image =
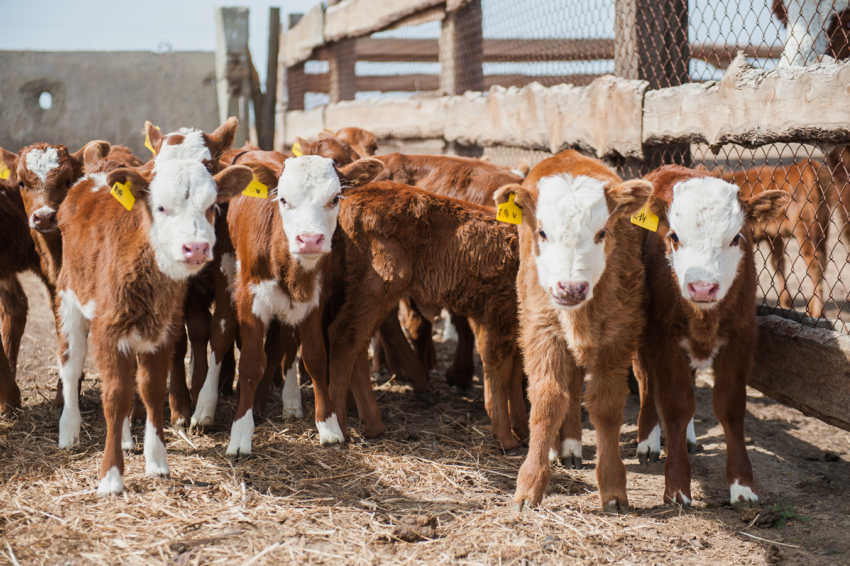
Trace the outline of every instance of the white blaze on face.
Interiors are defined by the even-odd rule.
[[[685,299],[691,300],[688,285],[717,285],[716,300],[720,301],[728,291],[734,281],[743,253],[739,245],[733,245],[733,240],[744,228],[745,214],[740,205],[737,186],[716,178],[697,178],[679,183],[673,187],[673,201],[668,212],[670,228],[679,240],[678,249],[671,248],[668,258],[680,284],[680,291]],[[710,308],[717,303],[701,302],[693,304]]]
[[[28,170],[35,174],[39,178],[42,183],[44,183],[49,172],[59,166],[59,158],[56,148],[50,147],[45,150],[35,149],[28,152],[25,157]]]
[[[154,249],[158,266],[170,278],[180,280],[197,273],[204,264],[187,264],[186,247],[207,245],[204,261],[211,261],[215,240],[214,226],[207,218],[206,214],[216,201],[217,189],[214,179],[201,162],[193,160],[167,161],[160,163],[158,158],[150,186],[149,202],[153,219],[150,235],[150,240]]]
[[[336,227],[339,210],[339,197],[342,191],[340,180],[334,168],[332,160],[318,156],[302,156],[294,158],[287,159],[278,184],[279,209],[284,231],[287,237],[290,252],[303,268],[309,271],[314,268],[321,256],[331,251],[331,240]],[[299,244],[298,239],[315,243],[320,235],[322,244],[313,247],[309,253],[305,253]]]
[[[211,155],[209,149],[205,144],[202,131],[191,128],[180,128],[177,132],[167,135],[161,145],[160,150],[156,157],[156,162],[161,163],[165,161],[176,160],[193,160],[198,161],[211,159]],[[168,145],[168,138],[174,135],[181,135],[185,137],[180,144]]]
[[[605,268],[604,240],[597,242],[597,235],[605,226],[610,217],[605,197],[603,181],[585,176],[574,177],[564,174],[541,179],[538,183],[537,217],[539,230],[544,232],[546,238],[538,237],[539,254],[536,260],[539,283],[551,294],[557,287],[558,283],[588,283],[586,299],[591,299],[594,288]],[[554,303],[557,307],[567,310],[572,310],[580,306],[568,306]]]

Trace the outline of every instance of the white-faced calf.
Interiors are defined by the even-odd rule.
[[[652,212],[660,218],[657,232],[645,232],[645,265],[649,298],[643,316],[647,325],[634,367],[641,389],[641,410],[638,435],[638,456],[642,463],[659,459],[660,433],[657,406],[665,425],[666,449],[664,502],[688,506],[691,501],[688,444],[696,446],[692,421],[695,411],[694,382],[696,371],[714,368],[714,410],[724,430],[727,447],[726,475],[734,508],[757,507],[752,468],[745,447],[744,428],[747,380],[751,370],[758,334],[755,299],[757,286],[751,229],[779,216],[791,198],[786,191],[765,191],[747,199],[741,198],[738,186],[701,172],[673,165],[655,170],[645,178],[657,188],[650,202]]]
[[[59,227],[63,234],[65,262],[58,278],[56,310],[60,318],[60,372],[67,401],[60,422],[60,447],[68,447],[79,441],[80,415],[76,401],[78,377],[86,356],[87,336],[91,332],[107,424],[107,436],[98,495],[120,493],[123,487],[122,437],[127,426],[136,384],[147,411],[145,439],[146,472],[153,476],[168,476],[162,421],[162,413],[172,355],[174,333],[182,319],[187,280],[211,260],[215,239],[213,225],[214,205],[240,193],[254,177],[250,169],[234,165],[213,177],[201,161],[190,158],[155,162],[151,170],[117,169],[103,176],[94,175],[72,188],[59,215]],[[117,182],[136,199],[129,211],[109,194]],[[124,438],[125,447],[132,447],[132,440]],[[134,367],[138,355],[138,375]]]
[[[583,384],[587,380],[585,402],[599,438],[597,478],[603,510],[610,513],[627,512],[626,471],[620,457],[619,436],[628,389],[627,374],[643,328],[642,309],[645,288],[638,229],[628,219],[645,204],[653,185],[643,180],[622,182],[606,165],[567,150],[534,166],[522,185],[507,185],[495,194],[496,203],[508,202],[510,193],[515,193],[515,201],[522,209],[522,223],[519,229],[521,260],[517,282],[520,310],[520,339],[531,405],[529,454],[519,473],[514,503],[518,511],[526,504],[538,505],[550,478],[550,451],[557,450],[561,458],[574,465],[581,460],[580,406]]]

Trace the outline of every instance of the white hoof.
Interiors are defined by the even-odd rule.
[[[176,421],[172,423],[172,428],[175,429],[184,430],[186,427],[186,422],[184,418],[182,417],[178,417]]]
[[[730,502],[733,508],[754,508],[758,507],[758,497],[749,487],[740,485],[737,479],[730,487]]]
[[[134,441],[131,430],[130,421],[129,417],[123,422],[122,433],[122,441],[121,445],[123,450],[129,451],[134,449]]]
[[[327,446],[337,444],[342,444],[345,442],[345,438],[342,432],[335,414],[332,414],[329,418],[322,422],[317,422],[317,427],[319,432],[320,442],[321,446]]]
[[[199,394],[195,411],[191,419],[190,428],[195,428],[201,426],[208,426],[213,425],[218,395],[218,381],[221,367],[221,363],[216,361],[215,354],[211,353],[210,364],[207,376],[203,386]]]
[[[656,456],[660,455],[661,442],[660,431],[660,427],[657,423],[647,438],[643,441],[639,442],[637,449],[638,456],[645,460],[649,458],[651,453]]]
[[[293,364],[287,373],[286,378],[282,392],[283,406],[283,415],[284,419],[290,419],[292,418],[299,419],[303,418],[303,414],[299,381],[296,369],[296,364]]]
[[[444,321],[444,326],[442,334],[442,342],[457,341],[458,339],[458,335],[456,330],[454,326],[451,322],[450,314],[446,311],[443,311]]]
[[[119,495],[123,490],[123,479],[117,467],[112,467],[100,481],[98,486],[97,493],[98,497],[106,497],[110,495]]]
[[[59,449],[70,449],[79,442],[80,438],[81,424],[82,420],[80,415],[79,408],[68,403],[65,403],[59,423]]]
[[[226,450],[226,456],[231,457],[244,457],[250,455],[252,450],[252,439],[254,428],[254,423],[252,413],[252,409],[249,409],[244,416],[234,422],[232,426],[231,437],[228,447]]]
[[[146,475],[153,477],[169,477],[170,471],[167,461],[166,452],[166,448],[163,442],[157,434],[156,429],[148,419],[146,423],[144,445],[144,452],[146,464]]]

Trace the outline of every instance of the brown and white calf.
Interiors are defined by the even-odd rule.
[[[519,473],[514,501],[515,510],[540,503],[550,476],[550,452],[555,446],[564,460],[581,459],[581,434],[580,411],[582,390],[586,379],[585,403],[598,435],[598,461],[596,472],[603,511],[613,513],[629,511],[625,469],[620,456],[619,437],[628,389],[626,376],[643,329],[642,312],[645,291],[639,230],[628,219],[645,204],[653,186],[644,180],[622,181],[611,169],[574,151],[565,151],[536,165],[522,184],[503,187],[495,195],[496,203],[508,202],[510,192],[515,194],[515,203],[522,208],[522,223],[519,230],[521,256],[517,287],[520,311],[520,339],[531,405],[529,453]]]
[[[17,277],[19,273],[29,270],[39,272],[39,258],[30,235],[24,206],[14,177],[10,176],[9,180],[0,180],[0,241],[2,245],[0,253],[0,333],[3,342],[0,351],[0,414],[5,414],[21,408],[21,395],[15,380],[17,359],[21,340],[27,319],[28,303],[27,298]]]
[[[494,210],[393,182],[375,182],[348,193],[340,212],[339,226],[334,242],[334,279],[329,332],[331,395],[342,432],[346,432],[347,400],[349,389],[354,393],[367,438],[383,433],[380,414],[369,380],[367,352],[370,339],[386,317],[403,299],[410,299],[424,312],[437,312],[444,307],[471,321],[484,367],[485,390],[489,392],[487,406],[496,439],[505,450],[519,446],[514,433],[521,439],[527,437],[527,416],[522,391],[522,365],[516,339],[517,325],[515,282],[518,259],[516,228],[496,220]]]
[[[659,408],[667,436],[664,502],[688,506],[691,501],[688,443],[695,444],[692,423],[695,410],[694,383],[696,371],[714,368],[714,411],[724,430],[727,447],[726,472],[731,502],[734,508],[757,507],[752,468],[745,448],[744,427],[747,383],[757,342],[756,301],[757,282],[751,229],[777,218],[791,199],[787,191],[771,190],[744,199],[737,185],[712,177],[708,173],[671,165],[656,169],[645,178],[656,186],[650,208],[660,219],[657,232],[645,232],[644,262],[649,296],[642,316],[647,326],[633,367],[641,388],[638,455],[641,462],[657,460],[660,452]]]
[[[253,161],[249,156],[239,161],[254,169],[258,179],[270,189],[269,199],[241,196],[230,203],[227,220],[235,256],[235,274],[232,291],[241,342],[239,369],[239,401],[226,454],[232,457],[245,457],[252,451],[254,396],[267,368],[264,341],[271,324],[279,323],[298,330],[302,345],[302,357],[314,387],[316,420],[321,444],[326,445],[344,441],[327,393],[327,357],[322,330],[325,290],[331,264],[331,244],[344,191],[367,182],[381,171],[383,165],[374,159],[359,160],[337,171],[331,159],[315,156],[303,156],[285,160],[282,172],[274,159],[261,155],[267,152],[255,152]],[[192,420],[197,425],[211,424],[214,417],[220,363],[215,355],[220,344],[232,343],[237,328],[228,327],[226,318],[222,318],[223,341],[214,340],[210,368]],[[286,410],[301,412],[299,393],[296,408],[285,402],[299,386],[295,375],[289,375],[283,391]]]
[[[144,450],[148,476],[169,476],[162,420],[175,331],[182,322],[184,299],[189,279],[211,260],[215,240],[213,222],[215,204],[242,192],[254,176],[249,168],[233,166],[213,177],[200,160],[191,158],[156,161],[150,170],[122,168],[109,172],[104,179],[95,174],[73,187],[59,213],[59,227],[63,234],[65,260],[58,279],[56,309],[60,319],[60,372],[67,399],[60,422],[60,447],[72,446],[80,437],[80,414],[76,402],[76,383],[85,359],[89,332],[102,385],[102,396],[107,427],[106,445],[97,493],[101,496],[119,493],[123,490],[123,448],[133,447],[125,432],[136,386],[147,410]],[[136,199],[130,211],[109,194],[116,182],[125,183]]]
[[[830,208],[827,202],[827,194],[830,183],[828,168],[816,160],[801,160],[790,165],[773,167],[763,166],[735,172],[722,172],[721,179],[737,184],[744,199],[769,190],[783,190],[792,196],[784,216],[763,225],[752,226],[756,243],[766,239],[771,245],[771,257],[778,283],[780,305],[785,308],[793,308],[793,302],[784,273],[786,241],[793,237],[798,242],[808,277],[812,285],[812,293],[807,302],[807,314],[812,317],[820,318],[824,304],[824,271],[827,260],[827,232],[830,222]]]

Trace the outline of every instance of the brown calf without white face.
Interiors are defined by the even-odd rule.
[[[370,338],[401,299],[410,299],[426,312],[444,307],[471,320],[484,367],[485,390],[491,393],[486,407],[493,423],[493,434],[505,450],[519,446],[514,433],[521,439],[527,437],[527,416],[522,393],[522,365],[516,339],[516,297],[514,286],[518,255],[515,227],[497,221],[493,210],[392,182],[376,182],[350,192],[343,203],[334,244],[334,280],[329,331],[331,396],[341,429],[345,434],[348,391],[351,387],[368,438],[383,432],[379,411],[369,382],[367,351]]]
[[[525,504],[538,505],[550,478],[550,452],[557,450],[561,458],[571,462],[581,458],[580,406],[583,384],[588,379],[584,400],[598,435],[598,463],[596,473],[603,510],[610,513],[627,512],[626,471],[620,457],[619,436],[628,389],[626,376],[643,328],[644,275],[641,260],[639,228],[629,223],[629,217],[643,206],[652,190],[651,184],[642,180],[623,182],[604,164],[568,150],[535,165],[522,185],[507,185],[495,194],[496,203],[508,202],[510,192],[516,194],[515,201],[524,211],[519,230],[521,261],[517,282],[520,310],[520,339],[531,405],[529,453],[519,473],[514,508],[520,511]]]
[[[666,450],[664,502],[688,506],[691,501],[688,444],[696,445],[691,422],[695,411],[694,382],[696,371],[714,368],[714,410],[724,430],[727,447],[726,471],[731,503],[736,509],[757,506],[752,469],[745,446],[744,421],[746,406],[746,383],[751,369],[758,333],[755,310],[756,278],[750,228],[769,222],[781,214],[791,197],[786,191],[768,191],[743,199],[737,186],[702,172],[671,165],[653,171],[645,178],[656,186],[649,206],[660,219],[657,232],[645,232],[644,260],[649,294],[643,315],[647,326],[633,367],[641,388],[638,455],[641,462],[657,460],[660,452],[660,431],[656,405],[660,411],[666,433]]]
[[[17,357],[20,347],[20,343],[27,319],[28,300],[16,275],[26,270],[39,271],[39,258],[30,235],[23,203],[13,177],[7,180],[0,180],[0,241],[2,245],[0,252],[0,332],[2,343],[0,350],[0,414],[5,414],[21,408],[20,391],[15,381]]]

